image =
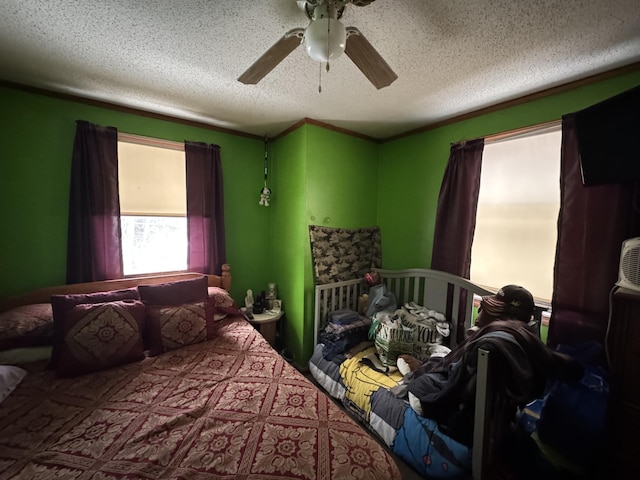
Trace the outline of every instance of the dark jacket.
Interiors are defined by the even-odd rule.
[[[417,370],[408,385],[408,390],[420,400],[424,415],[437,421],[445,432],[453,438],[470,446],[472,442],[478,350],[483,349],[489,351],[489,366],[496,394],[515,411],[515,406],[522,406],[542,396],[548,379],[579,380],[584,372],[581,364],[570,357],[546,346],[523,322],[514,320],[499,320],[487,325],[466,340],[445,357],[427,362]]]

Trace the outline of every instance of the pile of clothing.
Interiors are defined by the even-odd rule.
[[[331,361],[343,355],[354,347],[362,343],[368,342],[368,334],[371,323],[371,319],[361,315],[354,311],[349,309],[332,311],[329,316],[329,322],[320,334],[320,343],[324,344],[323,351],[323,355],[324,359]],[[339,362],[345,358],[338,358]]]

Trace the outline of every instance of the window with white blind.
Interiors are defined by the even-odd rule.
[[[530,290],[539,303],[549,303],[552,296],[558,214],[560,203],[560,163],[561,129],[559,125],[519,136],[486,142],[483,153],[480,188],[476,226],[472,247],[471,280],[479,284],[495,289],[508,284],[519,284]]]
[[[118,149],[119,189],[121,217],[123,267],[125,275],[132,275],[187,270],[188,235],[187,230],[185,160],[184,148],[181,144],[172,142],[160,142],[156,145],[150,144],[142,144],[140,139],[125,136],[119,136]]]

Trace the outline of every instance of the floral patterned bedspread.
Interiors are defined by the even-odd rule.
[[[298,371],[283,360],[247,321],[238,317],[221,320],[214,339],[120,367],[73,378],[56,378],[53,372],[34,365],[19,387],[0,405],[0,478],[120,479],[124,478],[175,479],[386,479],[401,478],[397,466],[384,449]]]

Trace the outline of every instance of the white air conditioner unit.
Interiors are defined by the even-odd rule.
[[[619,277],[616,285],[633,290],[640,291],[640,237],[636,237],[625,240],[622,245],[619,269]]]

